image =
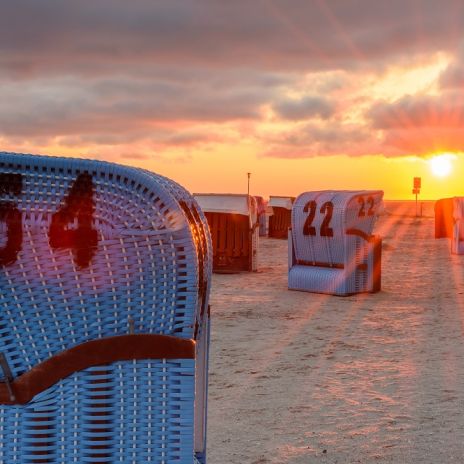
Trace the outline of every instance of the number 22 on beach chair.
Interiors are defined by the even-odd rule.
[[[382,203],[383,191],[319,191],[302,193],[295,201],[292,210],[292,226],[289,232],[289,262],[288,285],[289,289],[343,296],[363,292],[375,292],[380,290],[381,268],[381,238],[372,235],[373,227]]]

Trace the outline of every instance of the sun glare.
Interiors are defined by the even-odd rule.
[[[444,177],[448,176],[451,172],[452,168],[452,161],[454,156],[450,154],[443,154],[441,155],[435,156],[429,160],[430,169],[435,176],[440,177]]]

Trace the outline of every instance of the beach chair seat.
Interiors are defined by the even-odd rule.
[[[291,216],[292,204],[295,199],[294,197],[274,196],[270,196],[268,206],[272,209],[272,213],[269,217],[269,221],[268,236],[272,238],[287,239],[288,235],[288,231],[291,225]]]
[[[259,240],[259,228],[256,198],[247,195],[237,194],[213,194],[195,193],[195,198],[203,211],[208,222],[212,241],[213,257],[213,272],[222,273],[232,273],[246,271],[256,271],[258,266]]]
[[[204,215],[196,202],[182,187],[166,178],[142,170],[95,161],[0,153],[0,366],[3,373],[0,385],[0,462],[23,463],[120,462],[131,463],[206,462],[206,422],[209,321],[208,299],[211,274],[211,244]]]
[[[194,410],[193,393],[195,389],[195,346],[192,340],[174,338],[182,344],[178,350],[165,351],[166,342],[162,340],[161,351],[156,352],[156,336],[130,335],[98,340],[103,343],[111,341],[106,350],[99,345],[91,347],[84,353],[72,354],[73,349],[49,359],[18,378],[11,384],[16,403],[11,400],[5,385],[0,390],[0,398],[4,406],[0,408],[0,427],[10,440],[1,439],[0,462],[34,463],[39,462],[55,463],[116,462],[132,463],[151,462],[193,462],[194,450]],[[111,358],[131,357],[131,360],[111,362]],[[80,370],[71,373],[65,369],[77,365]],[[85,349],[86,343],[76,346],[73,351]],[[108,352],[116,356],[104,356]]]
[[[303,193],[295,200],[292,211],[292,227],[289,233],[289,264],[288,285],[289,289],[319,293],[323,293],[343,296],[363,292],[375,292],[381,289],[381,238],[372,235],[372,231],[379,207],[382,201],[383,191],[322,191]]]

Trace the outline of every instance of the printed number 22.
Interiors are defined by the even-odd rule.
[[[370,195],[367,199],[368,208],[367,215],[368,216],[373,216],[374,214],[374,198]],[[359,197],[358,200],[359,205],[360,203],[360,208],[358,213],[358,217],[364,217],[366,216],[365,207],[365,201],[363,197]]]
[[[74,253],[74,260],[78,267],[87,267],[95,253],[98,241],[97,231],[92,228],[92,219],[94,214],[93,187],[92,177],[87,173],[80,173],[76,179],[70,189],[63,205],[52,217],[49,233],[49,243],[52,248],[71,248]],[[68,228],[68,225],[76,222],[77,219],[77,228],[73,229]]]
[[[310,236],[316,236],[316,228],[312,224],[314,220],[316,214],[317,208],[317,204],[315,200],[310,200],[304,207],[303,211],[309,213],[305,221],[303,228],[303,235]],[[320,236],[333,237],[333,229],[329,226],[333,215],[333,210],[334,206],[332,202],[329,201],[324,203],[320,209],[320,213],[325,215],[322,223],[320,229]]]

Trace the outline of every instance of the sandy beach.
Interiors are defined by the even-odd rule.
[[[382,272],[382,292],[375,294],[339,297],[291,291],[287,290],[287,240],[264,238],[260,240],[260,272],[229,275],[214,275],[211,302],[212,318],[208,428],[208,464],[323,463],[462,463],[464,459],[464,256],[451,256],[447,239],[434,239],[433,203],[424,203],[423,217],[416,219],[414,202],[386,202],[385,214],[378,221],[375,232],[383,237]]]

